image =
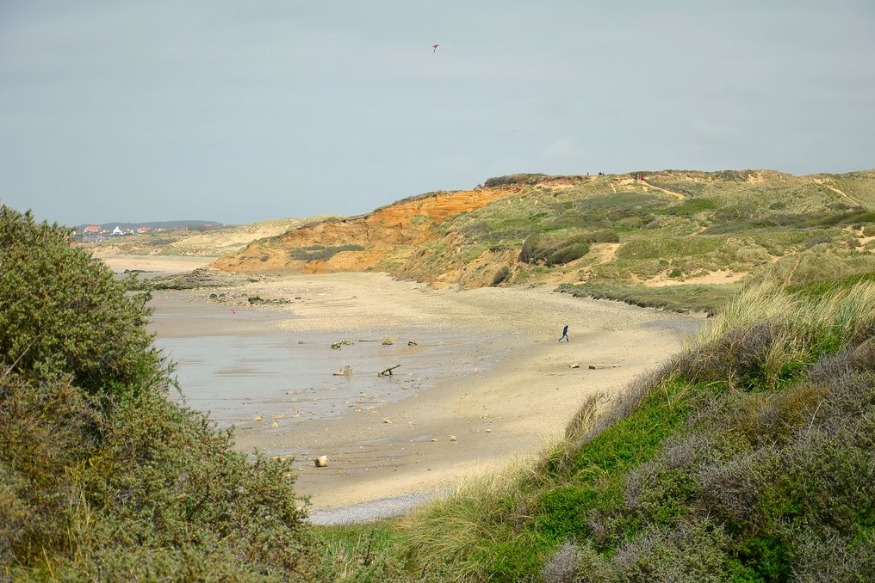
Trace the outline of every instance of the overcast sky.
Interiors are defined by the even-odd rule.
[[[875,168],[875,3],[871,0],[690,0],[593,2],[586,0],[333,0],[146,0],[0,0],[0,201],[21,211],[32,209],[38,219],[70,225],[92,222],[204,219],[237,225],[272,218],[360,214],[405,197],[431,191],[471,188],[493,176],[521,172],[560,174],[609,173],[672,168],[706,170],[766,168],[801,174]]]

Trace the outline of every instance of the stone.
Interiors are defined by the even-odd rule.
[[[327,456],[322,455],[324,456],[320,456],[315,459],[315,466],[318,467],[327,467],[328,465],[328,460]]]

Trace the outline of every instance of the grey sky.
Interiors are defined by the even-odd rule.
[[[32,208],[37,218],[71,225],[89,222],[206,219],[238,224],[273,218],[357,214],[424,191],[470,188],[493,176],[519,172],[569,173],[624,172],[636,170],[769,168],[799,174],[875,168],[875,4],[870,0],[559,1],[481,0],[334,0],[155,0],[136,2],[85,0],[1,0],[0,5],[0,201],[22,211]]]

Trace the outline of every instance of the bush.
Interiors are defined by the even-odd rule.
[[[503,186],[520,185],[533,185],[537,183],[548,175],[543,174],[535,174],[517,173],[519,174],[506,175],[498,177],[493,177],[486,180],[484,184],[485,187],[492,188]]]
[[[152,345],[144,296],[128,296],[124,282],[116,281],[108,268],[68,242],[66,228],[34,222],[31,216],[0,206],[0,536],[0,572],[14,580],[226,580],[231,579],[312,580],[315,548],[294,490],[291,461],[272,460],[256,454],[252,463],[232,448],[232,433],[217,430],[206,416],[168,401],[171,368]]]
[[[127,296],[125,282],[115,280],[110,269],[84,251],[70,246],[67,230],[56,225],[36,224],[30,214],[21,214],[3,205],[0,209],[0,358],[2,363],[35,382],[68,379],[87,393],[108,398],[121,398],[163,382],[162,359],[152,344],[153,337],[146,327],[150,312],[143,307],[149,295]]]
[[[712,200],[700,198],[698,199],[686,200],[679,204],[666,209],[661,213],[677,216],[691,216],[703,212],[716,209],[716,204]]]
[[[602,230],[591,233],[587,237],[587,241],[591,243],[615,243],[620,241],[618,233],[612,230]]]
[[[559,286],[556,291],[572,294],[577,297],[587,297],[620,301],[643,307],[652,307],[681,312],[704,312],[713,315],[742,290],[738,284],[700,285],[687,285],[652,287],[637,284],[601,284],[597,283],[571,284],[566,283]]]
[[[536,234],[530,236],[524,241],[520,255],[520,261],[531,264],[542,262],[548,266],[561,265],[568,263],[586,255],[590,248],[587,235],[578,235],[562,239],[557,239]]]
[[[545,261],[546,265],[550,266],[559,265],[563,265],[580,258],[587,254],[590,249],[589,243],[583,241],[565,245],[554,251],[548,255]]]

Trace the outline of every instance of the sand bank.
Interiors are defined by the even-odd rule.
[[[414,392],[400,401],[333,419],[280,424],[259,423],[237,426],[236,448],[247,452],[256,449],[273,455],[294,455],[298,472],[297,491],[311,497],[314,508],[323,509],[450,488],[465,476],[494,469],[515,458],[532,455],[563,434],[566,424],[589,394],[622,391],[633,378],[669,358],[703,324],[704,318],[635,307],[616,302],[587,300],[553,292],[549,287],[515,288],[488,288],[466,291],[433,289],[425,284],[395,281],[382,273],[346,273],[278,277],[227,290],[227,303],[244,305],[248,296],[289,302],[264,305],[262,309],[288,313],[289,318],[270,319],[270,325],[289,331],[331,331],[339,337],[395,335],[400,330],[463,333],[490,337],[478,350],[494,352],[496,364],[484,372],[465,357],[446,362],[446,367],[464,374]],[[216,305],[207,297],[217,289],[161,293],[182,294],[193,305]],[[570,325],[571,342],[557,342],[564,324]],[[313,459],[327,455],[328,467],[316,468]],[[173,325],[187,326],[184,319]]]
[[[199,267],[203,267],[216,260],[218,257],[199,256],[153,255],[129,255],[107,254],[103,248],[94,249],[93,256],[99,258],[112,269],[117,272],[132,271],[142,271],[144,276],[151,277],[169,275],[191,271]]]

